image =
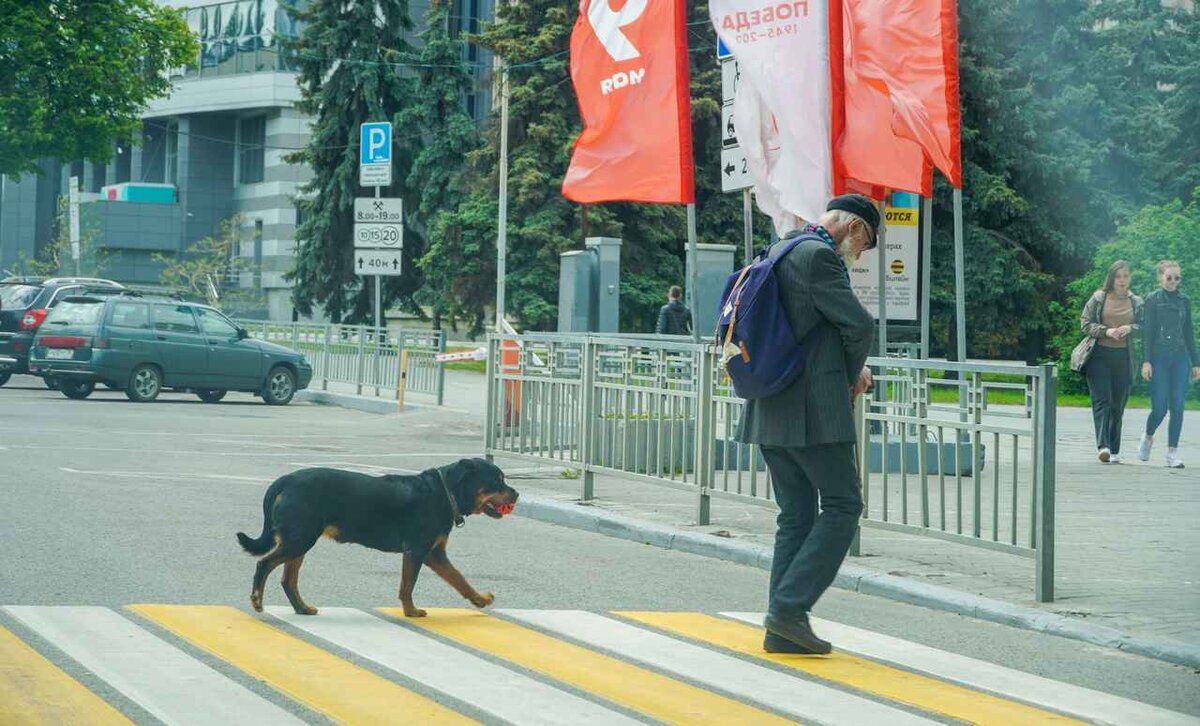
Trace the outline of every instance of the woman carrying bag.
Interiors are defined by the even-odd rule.
[[[1093,414],[1099,461],[1103,463],[1119,463],[1122,420],[1133,379],[1134,365],[1133,332],[1140,329],[1143,301],[1130,291],[1131,269],[1128,262],[1118,259],[1110,268],[1103,288],[1095,292],[1084,306],[1081,318],[1081,329],[1086,336],[1072,353],[1071,368],[1086,375]]]
[[[1183,422],[1184,406],[1190,382],[1200,378],[1200,357],[1197,352],[1189,298],[1179,291],[1181,271],[1178,261],[1164,260],[1158,264],[1159,289],[1150,294],[1145,301],[1145,321],[1143,332],[1145,361],[1142,366],[1142,377],[1150,383],[1151,410],[1138,456],[1143,461],[1149,460],[1154,434],[1169,410],[1168,445],[1165,465],[1170,468],[1184,468],[1177,450]]]

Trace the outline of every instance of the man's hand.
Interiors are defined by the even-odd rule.
[[[1106,337],[1116,341],[1120,341],[1124,338],[1124,334],[1122,332],[1122,328],[1119,327],[1115,328],[1108,328],[1105,332]]]
[[[851,398],[856,398],[861,394],[870,391],[873,387],[873,377],[869,368],[864,366],[855,383],[851,388]]]
[[[1143,363],[1141,371],[1142,376],[1145,381],[1151,381],[1153,373],[1151,362],[1147,361]],[[1195,371],[1199,369],[1193,368],[1193,379],[1195,376]]]

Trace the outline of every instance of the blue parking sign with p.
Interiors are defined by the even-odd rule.
[[[373,122],[371,123],[362,123],[360,131],[360,164],[390,164],[391,156],[392,123],[388,122]]]

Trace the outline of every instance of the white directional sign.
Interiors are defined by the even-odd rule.
[[[374,275],[379,276],[400,276],[403,272],[402,249],[356,249],[354,259],[355,273],[364,276]]]
[[[80,221],[79,214],[80,194],[78,177],[72,175],[69,179],[68,199],[69,209],[69,238],[73,260],[78,260],[80,256]]]
[[[402,198],[355,198],[355,211],[354,242],[356,249],[365,248],[399,249],[403,248],[403,219]]]
[[[740,69],[737,61],[732,59],[721,62],[722,80],[722,104],[732,104],[735,98],[740,78]]]
[[[390,122],[361,123],[360,132],[360,176],[359,185],[364,186],[389,186],[392,182],[392,165],[391,158],[392,136],[392,126]]]
[[[722,149],[721,156],[721,179],[723,192],[739,191],[753,186],[753,181],[749,171],[744,151],[739,147]]]
[[[722,148],[728,148],[733,147],[738,145],[732,104],[722,107],[721,127],[722,129]]]

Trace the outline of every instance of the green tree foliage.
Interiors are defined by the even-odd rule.
[[[167,70],[194,61],[199,47],[178,11],[162,7],[153,0],[112,0],[100,3],[83,0],[57,0],[51,3],[22,0],[0,0],[0,131],[0,174],[37,173],[36,160],[51,156],[71,160],[108,160],[114,142],[137,137],[141,127],[141,113],[148,102],[171,91]]]
[[[1069,296],[1065,305],[1056,305],[1054,310],[1060,323],[1054,346],[1060,351],[1061,388],[1070,392],[1082,392],[1087,389],[1082,377],[1069,370],[1070,351],[1081,339],[1079,320],[1085,302],[1094,291],[1102,287],[1109,268],[1117,260],[1125,260],[1132,266],[1132,291],[1144,297],[1158,288],[1157,262],[1170,258],[1181,263],[1184,281],[1182,291],[1198,289],[1190,280],[1200,277],[1200,198],[1196,189],[1187,203],[1177,199],[1165,204],[1148,206],[1135,213],[1129,221],[1119,226],[1115,238],[1098,249],[1087,272],[1067,286]],[[1189,294],[1195,304],[1200,296],[1194,292]]]
[[[415,102],[396,116],[397,128],[419,130],[422,139],[406,184],[419,195],[412,200],[410,223],[429,241],[425,253],[418,263],[425,276],[425,288],[416,299],[428,302],[433,309],[435,327],[440,327],[443,316],[449,315],[452,326],[458,318],[469,317],[472,309],[455,293],[464,267],[476,262],[461,255],[457,241],[438,227],[438,217],[445,211],[457,208],[466,194],[467,155],[482,142],[474,120],[463,107],[463,96],[473,90],[474,82],[470,67],[464,58],[464,42],[450,33],[450,9],[448,0],[434,0],[430,5],[421,34],[421,49],[415,56],[413,67],[416,74]]]
[[[334,322],[367,320],[372,303],[371,287],[355,274],[353,255],[353,198],[372,195],[374,190],[358,187],[359,127],[364,121],[392,119],[414,99],[415,78],[401,72],[402,62],[412,56],[412,47],[407,38],[412,26],[407,0],[314,0],[291,10],[305,25],[300,37],[289,44],[296,57],[301,98],[296,107],[315,118],[308,147],[290,159],[310,166],[314,176],[296,203],[304,220],[296,230],[297,260],[287,279],[293,282],[293,303],[300,314],[311,315],[318,304]],[[382,189],[382,197],[401,196],[410,204],[418,197],[407,184],[419,145],[401,129],[393,138],[393,186]],[[406,227],[403,276],[384,278],[385,302],[408,297],[420,286],[420,276],[414,263],[423,253],[422,237]]]
[[[222,221],[217,234],[206,237],[194,243],[181,255],[153,254],[154,261],[164,266],[160,274],[160,284],[169,289],[182,292],[235,315],[252,305],[256,296],[252,288],[240,288],[241,276],[251,274],[251,259],[239,254],[242,243],[246,241],[246,217],[239,214]]]
[[[75,265],[70,237],[69,214],[69,201],[65,196],[58,199],[53,238],[39,252],[37,259],[29,261],[21,259],[16,267],[23,274],[45,277],[51,277],[75,274]],[[79,245],[79,271],[82,276],[103,277],[108,268],[110,252],[99,243],[99,236],[94,225],[88,224],[85,217],[81,221]]]

